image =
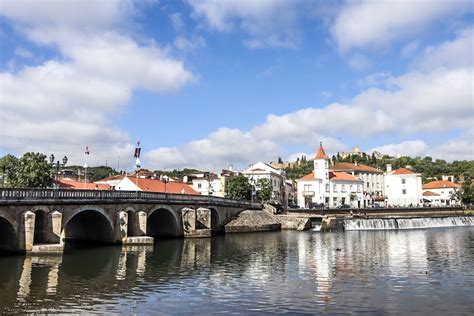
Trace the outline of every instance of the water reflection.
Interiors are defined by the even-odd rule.
[[[405,231],[381,231],[336,233],[296,232],[267,233],[219,236],[215,238],[160,240],[154,246],[92,247],[68,245],[63,255],[48,256],[0,257],[0,312],[17,313],[42,312],[64,312],[161,313],[165,314],[188,313],[198,310],[202,313],[221,312],[248,313],[271,312],[335,313],[347,311],[379,313],[394,312],[444,312],[469,313],[474,308],[471,298],[474,294],[474,229],[470,228]]]

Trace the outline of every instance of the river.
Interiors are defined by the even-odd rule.
[[[0,313],[82,313],[185,314],[210,314],[227,313],[246,314],[279,313],[329,314],[350,312],[376,314],[388,313],[457,314],[473,315],[474,307],[474,227],[465,227],[386,231],[353,231],[329,233],[288,231],[269,233],[233,234],[205,239],[190,239],[160,240],[153,246],[122,247],[118,246],[89,247],[74,245],[67,246],[63,255],[26,256],[0,257]]]

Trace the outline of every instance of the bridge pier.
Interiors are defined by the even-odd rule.
[[[121,243],[125,245],[138,244],[146,245],[147,244],[154,244],[154,237],[146,236],[147,220],[147,214],[142,211],[128,211],[126,213],[121,211],[123,217],[126,218],[125,226],[120,228],[125,233],[125,237],[121,239]]]
[[[196,210],[192,208],[183,208],[181,212],[182,212],[182,220],[184,232],[184,237],[210,237],[212,232],[211,231],[211,210],[204,208],[199,208]]]

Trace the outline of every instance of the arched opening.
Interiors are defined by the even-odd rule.
[[[147,224],[147,235],[154,237],[178,237],[180,233],[179,227],[175,217],[170,210],[166,209],[157,209],[148,217]]]
[[[65,226],[64,237],[64,241],[83,242],[91,242],[112,243],[114,240],[114,236],[112,226],[108,219],[104,215],[97,211],[93,210],[85,210],[75,215],[69,220]]]
[[[211,212],[211,228],[212,232],[221,232],[223,227],[219,226],[220,222],[219,214],[216,208],[209,208]]]
[[[17,251],[17,240],[15,231],[13,227],[9,221],[2,217],[0,217],[0,252],[3,253],[7,253]]]
[[[139,228],[138,217],[137,219],[138,214],[135,212],[131,210],[130,210],[126,212],[127,214],[128,219],[127,228],[127,236],[129,237],[138,235],[137,233]]]
[[[33,213],[35,213],[35,217],[34,234],[33,244],[42,244],[46,243],[46,235],[45,237],[46,232],[47,216],[45,211],[41,210],[37,210]]]

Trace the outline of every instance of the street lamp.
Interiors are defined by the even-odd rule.
[[[59,160],[55,162],[54,163],[55,157],[52,153],[49,158],[49,161],[52,167],[56,166],[56,170],[55,177],[56,181],[58,180],[58,176],[59,174],[60,168],[65,166],[67,164],[68,160],[67,156],[64,156],[62,160],[62,165]]]
[[[164,184],[164,189],[165,189],[164,193],[168,192],[167,191],[167,184],[169,181],[169,177],[166,175],[162,177],[162,181]]]

